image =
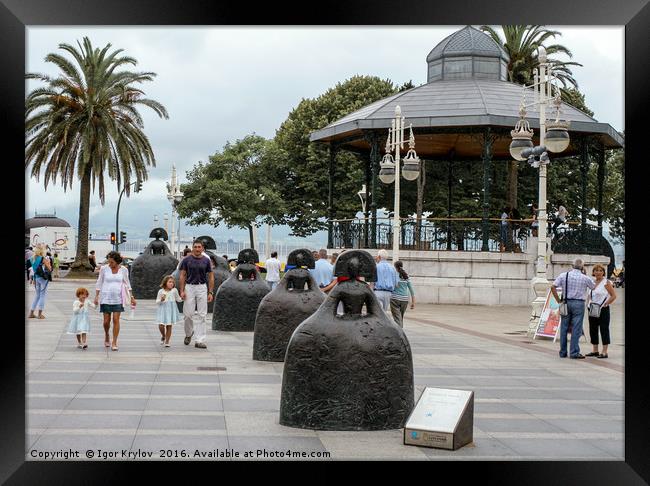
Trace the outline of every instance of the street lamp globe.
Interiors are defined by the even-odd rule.
[[[173,198],[175,203],[177,204],[181,202],[184,196],[184,195],[181,191],[177,191]]]
[[[379,178],[382,182],[386,184],[390,184],[394,182],[395,178],[395,165],[394,160],[391,154],[387,153],[383,158],[380,164]]]
[[[544,142],[547,149],[551,152],[557,153],[562,152],[569,146],[570,138],[567,129],[563,127],[556,127],[550,126],[546,133]]]
[[[419,177],[420,169],[420,160],[415,152],[416,151],[412,149],[408,151],[407,155],[404,159],[404,166],[402,170],[403,177],[407,180],[411,181],[415,180]]]

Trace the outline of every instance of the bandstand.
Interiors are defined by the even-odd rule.
[[[339,251],[348,248],[363,248],[372,253],[380,248],[392,248],[392,225],[377,217],[377,197],[379,165],[386,135],[398,105],[413,130],[418,156],[427,163],[447,164],[450,179],[434,183],[451,185],[451,174],[455,163],[473,161],[482,165],[482,213],[472,218],[456,218],[450,212],[429,218],[401,220],[400,257],[419,292],[419,302],[463,304],[495,304],[528,305],[535,296],[530,282],[535,273],[536,239],[526,231],[519,231],[513,242],[514,251],[499,252],[499,220],[490,214],[492,165],[512,161],[509,151],[511,131],[517,122],[524,87],[506,80],[508,56],[489,36],[470,26],[466,26],[441,41],[427,56],[427,83],[380,100],[350,114],[311,134],[310,141],[329,145],[328,250]],[[564,119],[570,122],[570,144],[561,157],[578,156],[582,188],[581,221],[552,235],[549,228],[548,277],[552,278],[568,268],[574,257],[581,256],[587,264],[603,263],[613,268],[613,250],[602,234],[602,197],[605,178],[605,150],[624,146],[623,137],[609,124],[600,122],[568,104],[562,102],[561,111]],[[356,152],[365,159],[365,171],[366,207],[363,219],[335,219],[334,177],[336,164],[336,153],[340,150]],[[597,162],[597,225],[587,224],[587,174],[590,161]],[[535,133],[534,144],[539,144],[539,112],[533,107],[526,115]]]

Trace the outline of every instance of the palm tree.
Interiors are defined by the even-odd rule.
[[[533,84],[533,71],[539,64],[537,56],[537,50],[539,46],[544,46],[547,53],[547,62],[551,64],[556,78],[563,84],[561,88],[563,99],[570,97],[570,88],[577,88],[579,83],[574,79],[569,66],[583,66],[576,62],[567,62],[549,57],[556,53],[564,54],[571,58],[572,54],[570,50],[564,46],[558,44],[544,45],[548,40],[562,35],[559,31],[550,30],[538,25],[501,25],[504,35],[503,39],[491,26],[483,25],[479,28],[485,32],[500,46],[507,52],[510,58],[507,68],[508,81],[520,84]],[[508,203],[511,207],[517,208],[518,161],[510,161],[508,184]]]
[[[83,45],[77,43],[79,49],[67,44],[60,44],[59,48],[70,54],[73,60],[56,53],[47,54],[45,61],[54,63],[62,72],[55,78],[42,74],[27,74],[26,78],[46,82],[47,86],[34,89],[26,98],[25,129],[26,140],[25,163],[27,169],[32,163],[31,174],[38,181],[43,170],[45,190],[50,181],[55,184],[59,176],[64,190],[71,188],[76,177],[81,181],[78,228],[78,243],[75,261],[71,266],[72,270],[83,272],[91,269],[88,257],[88,231],[91,182],[93,191],[97,185],[101,204],[105,202],[104,173],[117,182],[118,190],[123,187],[128,197],[133,176],[137,183],[147,179],[147,166],[156,166],[152,146],[143,131],[143,121],[137,109],[139,105],[148,106],[162,118],[169,118],[165,107],[156,101],[144,97],[144,92],[133,85],[152,80],[157,74],[149,72],[116,71],[121,66],[138,64],[134,58],[120,55],[124,49],[109,51],[111,44],[107,44],[103,49],[93,48],[90,40],[84,36]]]

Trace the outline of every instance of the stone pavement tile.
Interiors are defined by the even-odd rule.
[[[583,406],[591,410],[592,410],[598,414],[609,416],[613,415],[620,416],[624,416],[625,412],[625,404],[623,400],[615,403],[610,402],[606,403],[600,403],[597,399]]]
[[[27,380],[46,381],[87,381],[94,373],[94,371],[67,371],[61,370],[47,371],[40,371],[38,370],[28,374]]]
[[[559,400],[557,400],[552,402],[542,400],[530,402],[516,401],[511,402],[511,405],[520,411],[522,411],[533,414],[543,414],[564,415],[568,416],[575,415],[580,415],[591,414],[588,410],[588,406],[583,404],[574,404]]]
[[[109,397],[103,398],[81,398],[77,397],[70,401],[70,402],[66,408],[68,410],[130,410],[143,411],[147,402],[147,398],[113,398]]]
[[[171,374],[164,373],[166,374],[158,374],[156,378],[156,382],[173,382],[190,383],[194,382],[199,383],[213,383],[218,384],[220,379],[218,373],[208,374]]]
[[[421,375],[449,375],[447,368],[437,367],[431,367],[417,366],[416,367],[414,363],[414,373],[416,376]]]
[[[30,413],[26,413],[26,421],[25,425],[26,429],[43,428],[47,428],[51,423],[55,421],[58,415],[56,414],[48,414]]]
[[[498,440],[490,437],[474,437],[474,441],[454,451],[450,450],[422,447],[417,447],[431,460],[449,460],[463,458],[475,458],[478,460],[508,460],[517,458],[517,453]]]
[[[192,385],[185,385],[183,384],[179,385],[173,384],[167,385],[166,382],[156,382],[151,389],[151,396],[164,395],[220,395],[222,392],[221,387],[216,383],[207,383],[201,385],[207,385],[208,386]]]
[[[453,389],[460,386],[467,387],[470,385],[465,381],[466,380],[461,378],[447,375],[443,377],[433,377],[421,376],[415,375],[414,380],[415,385],[423,385],[428,387],[441,388],[448,388]]]
[[[281,396],[281,384],[241,383],[221,383],[221,393],[224,398],[234,399],[235,398],[241,398],[245,399],[254,397],[259,398],[277,398]]]
[[[552,397],[571,400],[574,399],[589,399],[593,398],[599,400],[622,400],[623,396],[600,390],[594,388],[592,392],[590,387],[583,387],[584,388],[590,388],[590,390],[581,390],[577,391],[573,389],[559,390],[555,389],[551,391]]]
[[[230,383],[281,383],[282,379],[278,374],[242,374],[228,373],[228,374],[221,372],[219,375],[219,380],[221,384]]]
[[[562,432],[563,430],[547,421],[531,416],[530,418],[522,419],[518,418],[512,419],[500,419],[476,417],[474,420],[474,425],[486,433],[495,432]]]
[[[275,411],[279,412],[280,404],[280,399],[279,397],[275,399],[257,398],[248,399],[230,398],[223,398],[223,407],[224,411]]]
[[[169,410],[185,412],[196,411],[223,411],[224,407],[220,396],[215,396],[207,399],[203,398],[199,399],[163,398],[150,398],[146,406],[146,410]]]
[[[532,386],[517,378],[506,376],[493,376],[481,375],[483,376],[471,377],[463,376],[463,380],[467,385],[474,386],[486,386],[497,387],[501,386],[506,387],[521,387],[530,388]]]
[[[98,370],[103,371],[158,371],[159,367],[159,363],[136,363],[114,362],[104,362],[99,366]]]
[[[80,458],[85,458],[85,451],[90,449],[97,453],[98,450],[107,451],[120,451],[130,448],[135,436],[135,430],[132,435],[89,435],[85,434],[65,435],[42,435],[32,447],[32,449],[39,450],[48,450],[52,451],[72,449],[74,451],[80,451]],[[28,454],[28,460],[30,459]]]
[[[591,445],[594,440],[562,439],[535,439],[503,438],[499,437],[498,440],[509,448],[515,451],[519,457],[536,460],[549,459],[557,460],[594,459],[611,459],[612,455]]]
[[[550,418],[544,420],[549,423],[562,430],[571,433],[625,433],[625,425],[623,419],[599,420],[591,420],[587,419],[583,420],[577,420],[569,418],[563,419]]]
[[[123,382],[139,382],[150,385],[156,380],[156,373],[115,373],[108,371],[110,372],[97,372],[88,380],[88,384],[93,384],[93,382],[114,382],[117,386]]]
[[[229,434],[228,439],[230,447],[235,450],[244,451],[252,451],[257,456],[257,451],[278,452],[315,452],[327,450],[321,441],[318,437],[290,436],[277,437],[269,436],[234,436]],[[265,457],[263,453],[256,458],[262,459]],[[275,460],[275,457],[270,458]]]
[[[474,409],[475,413],[489,413],[512,414],[521,414],[522,410],[518,408],[513,404],[501,401],[493,402],[485,402],[475,399],[474,405]]]
[[[164,430],[174,429],[178,430],[189,429],[209,430],[224,429],[226,428],[225,418],[222,416],[212,416],[190,415],[185,414],[181,415],[146,415],[142,416],[139,426],[140,429],[151,430],[159,429]]]
[[[42,362],[38,369],[39,371],[48,370],[79,371],[87,372],[94,371],[103,365],[101,362],[91,361],[78,359],[80,360],[58,361],[53,361],[53,360]]]
[[[473,390],[475,395],[475,399],[493,398],[504,399],[529,399],[534,398],[543,399],[554,398],[550,393],[550,391],[531,388],[516,388],[512,389],[508,388],[483,388],[479,386],[469,387],[470,388],[465,387],[464,389]]]
[[[27,410],[42,409],[46,409],[63,410],[73,399],[73,397],[57,398],[44,398],[26,397],[25,406]]]
[[[210,452],[216,449],[224,450],[228,448],[228,438],[224,435],[192,435],[192,431],[189,429],[187,435],[166,435],[162,432],[158,435],[151,435],[138,433],[135,438],[131,447],[132,451],[142,450],[154,453],[154,457],[160,457],[161,451],[168,456],[176,460],[183,460],[180,456],[176,458],[177,450],[179,455],[184,450],[190,456],[186,459],[199,459],[192,457],[196,450],[204,452]]]
[[[95,384],[91,381],[83,387],[79,393],[82,395],[95,394],[106,395],[108,399],[112,395],[121,394],[149,394],[152,385],[150,383],[136,384],[125,384],[117,382],[108,384]]]
[[[74,384],[41,383],[32,383],[31,381],[27,381],[26,386],[26,393],[29,394],[57,393],[76,394],[84,387],[84,383]]]
[[[79,413],[71,414],[64,414],[60,415],[50,424],[50,428],[75,429],[83,428],[94,429],[99,429],[103,428],[112,429],[137,429],[141,415],[137,415],[111,414],[108,410],[105,414],[85,414],[81,410]]]
[[[316,437],[316,432],[312,430],[284,426],[279,424],[279,412],[259,412],[226,411],[224,415],[229,436],[247,436],[251,435],[260,436],[299,436]]]
[[[599,440],[595,439],[590,442],[590,444],[599,449],[600,449],[614,457],[618,459],[624,460],[625,456],[625,440]]]
[[[317,431],[318,436],[325,447],[332,455],[332,459],[365,459],[372,460],[391,459],[414,460],[427,460],[423,448],[403,445],[403,434],[402,429],[397,430],[351,432]]]

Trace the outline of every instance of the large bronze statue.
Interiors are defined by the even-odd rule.
[[[414,387],[411,349],[405,333],[381,308],[373,292],[366,282],[376,280],[376,266],[370,254],[361,250],[352,250],[341,254],[336,261],[335,272],[338,282],[316,313],[300,324],[291,337],[285,358],[280,409],[280,425],[320,430],[372,430],[395,429],[403,427],[414,405]],[[338,302],[343,302],[343,315],[337,315]],[[368,313],[362,312],[364,305]]]
[[[227,280],[221,285],[215,297],[213,316],[213,329],[224,331],[254,331],[256,313],[260,303],[264,296],[269,293],[270,289],[266,282],[261,277],[260,273],[255,264],[259,259],[258,253],[253,249],[241,250],[238,256],[238,265]]]
[[[319,288],[308,269],[314,268],[315,264],[311,251],[304,249],[291,251],[287,259],[287,271],[275,289],[264,297],[259,307],[255,323],[253,349],[253,359],[267,361],[283,361],[290,338],[296,327],[317,310],[325,299],[325,295]]]
[[[167,241],[168,237],[167,232],[162,228],[154,228],[150,234],[150,238],[155,238],[134,261],[131,266],[130,279],[134,297],[140,299],[155,299],[163,277],[167,275],[171,275],[178,265],[178,261],[173,255],[171,251],[162,239]]]

